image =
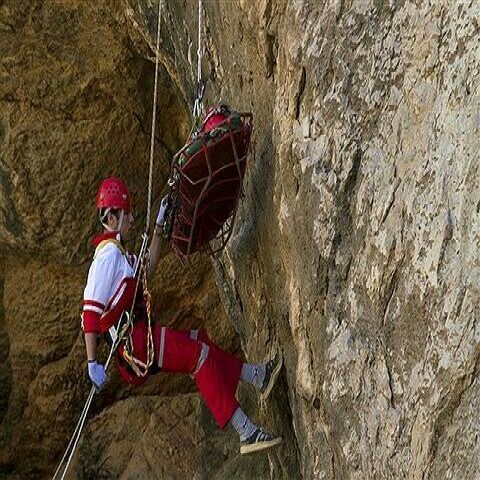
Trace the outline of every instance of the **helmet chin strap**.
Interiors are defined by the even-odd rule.
[[[121,210],[120,213],[120,218],[117,226],[117,230],[120,234],[123,223],[124,217],[124,210]]]
[[[123,224],[124,216],[124,210],[121,210],[120,212],[118,224],[116,229],[114,229],[107,224],[102,221],[101,222],[102,226],[109,232],[117,232],[120,234],[121,229]],[[106,218],[107,214],[108,214],[108,210],[107,209],[105,216],[102,218]]]

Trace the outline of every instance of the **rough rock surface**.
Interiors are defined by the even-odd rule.
[[[251,23],[243,30],[257,32],[263,26],[275,51],[272,75],[271,129],[256,129],[261,153],[252,170],[243,215],[227,253],[216,267],[230,314],[239,327],[247,352],[254,355],[270,344],[280,344],[286,357],[285,377],[292,416],[282,421],[293,424],[301,474],[305,478],[441,478],[472,479],[480,476],[478,403],[480,394],[478,365],[480,333],[478,323],[480,204],[479,5],[475,2],[325,2],[322,7],[299,1],[287,2],[283,11],[272,1],[266,19],[245,7],[242,17]],[[254,76],[253,89],[263,90],[261,80]],[[269,58],[266,48],[260,57]]]
[[[239,457],[237,450],[236,433],[231,429],[225,433],[219,430],[210,414],[197,394],[168,397],[139,397],[118,402],[113,406],[100,414],[89,424],[77,458],[72,468],[78,478],[108,479],[113,478],[131,479],[144,478],[175,479],[210,479],[219,480],[227,478],[263,478],[268,468],[268,457]],[[128,428],[123,427],[128,418]],[[97,445],[105,445],[100,450]]]
[[[257,478],[343,478],[474,479],[480,475],[479,367],[480,207],[480,8],[477,2],[350,1],[208,0],[206,5],[204,74],[208,79],[207,100],[223,101],[255,114],[255,154],[247,173],[245,196],[228,250],[214,264],[221,297],[248,359],[262,359],[279,346],[285,356],[285,370],[267,406],[254,414],[287,440],[258,467]],[[50,451],[35,468],[46,473],[67,435],[77,413],[61,407],[78,404],[87,387],[80,382],[81,341],[77,338],[75,300],[80,294],[86,259],[84,246],[94,227],[94,213],[84,200],[108,167],[130,179],[136,198],[142,198],[147,172],[148,126],[157,2],[128,0],[121,2],[5,2],[0,6],[1,56],[0,234],[3,304],[0,308],[1,378],[2,456],[17,474],[34,465],[29,454],[44,441]],[[88,479],[104,465],[123,478],[183,478],[197,472],[200,477],[246,478],[251,470],[225,470],[219,456],[233,451],[235,438],[218,436],[203,419],[195,423],[200,407],[196,396],[177,397],[172,404],[155,396],[153,388],[140,398],[110,404],[124,394],[113,389],[101,397],[75,466]],[[165,0],[162,42],[161,157],[167,157],[185,138],[195,79],[196,1]],[[184,316],[222,318],[205,262],[198,266],[200,303],[172,291],[163,297],[161,285],[175,269],[173,257],[165,256],[165,275],[156,286],[162,307],[178,304]],[[197,462],[203,446],[196,446],[187,467],[147,443],[141,428],[168,449],[162,419],[169,419],[169,408],[179,424],[175,426],[176,450],[187,458],[192,439],[210,438],[211,471]],[[136,418],[125,437],[139,431],[137,445],[123,445],[121,435],[92,461],[90,442],[121,430],[121,419],[128,414]],[[31,340],[14,329],[43,315]],[[62,314],[55,314],[38,302],[60,288],[54,300]],[[232,338],[225,323],[217,321],[225,346]],[[69,327],[58,333],[52,326],[61,318]],[[44,335],[61,346],[44,350]],[[192,419],[191,436],[185,433],[185,415]],[[132,462],[119,457],[126,447]],[[19,294],[31,291],[28,302]],[[159,176],[166,177],[166,161]],[[60,281],[68,274],[68,288]]]

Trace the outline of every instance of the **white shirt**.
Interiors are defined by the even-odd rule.
[[[89,270],[86,286],[84,292],[84,296],[83,311],[91,311],[102,315],[110,310],[118,301],[125,289],[126,285],[124,281],[126,278],[135,276],[133,266],[136,260],[134,255],[125,255],[113,242],[109,242],[97,250]]]

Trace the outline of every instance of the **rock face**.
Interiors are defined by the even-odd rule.
[[[142,397],[120,401],[94,418],[90,423],[78,453],[78,463],[71,466],[79,478],[156,478],[175,479],[190,478],[194,479],[263,478],[268,468],[268,460],[266,456],[255,460],[239,458],[237,451],[236,433],[232,429],[225,433],[220,431],[199,396],[191,394],[164,398]],[[122,428],[128,418],[128,429]],[[99,449],[98,444],[105,447]]]
[[[243,31],[265,31],[273,50],[271,127],[256,129],[260,142],[241,221],[226,254],[216,266],[230,315],[240,327],[248,357],[277,342],[284,351],[291,418],[282,421],[293,424],[303,478],[478,478],[480,471],[478,435],[480,426],[476,412],[480,396],[478,369],[480,331],[478,327],[480,167],[479,156],[479,4],[438,2],[433,5],[416,5],[410,2],[358,2],[327,2],[320,8],[308,2],[286,2],[282,11],[277,3],[268,3],[264,20],[245,8],[242,17],[251,22]],[[256,65],[253,71],[268,78],[269,70]],[[254,89],[263,90],[262,81],[253,77]],[[266,61],[270,54],[256,42]]]
[[[116,380],[98,400],[74,467],[79,478],[332,478],[476,479],[480,474],[479,368],[480,206],[480,8],[476,2],[337,1],[212,1],[205,2],[203,75],[208,79],[207,102],[223,101],[255,115],[255,143],[235,232],[225,253],[213,262],[221,299],[248,360],[263,360],[279,346],[285,357],[285,369],[266,407],[257,409],[247,394],[245,399],[256,419],[286,437],[282,447],[258,461],[235,458],[237,445],[233,434],[216,432],[195,395],[175,396],[171,403],[157,392],[188,392],[192,384],[160,378],[133,397]],[[0,245],[2,252],[0,335],[2,362],[0,374],[1,461],[5,472],[47,476],[65,445],[87,389],[76,307],[87,266],[86,241],[95,229],[94,211],[84,198],[93,198],[98,180],[111,170],[127,177],[136,201],[144,209],[157,3],[144,0],[116,2],[4,2],[1,7]],[[164,1],[156,197],[168,173],[168,159],[187,135],[196,68],[196,1]],[[167,322],[179,310],[178,325],[204,318],[224,346],[235,348],[234,338],[219,304],[207,261],[198,259],[193,272],[183,276],[166,249],[161,276],[153,287],[160,319]],[[164,286],[174,274],[175,286]],[[126,417],[132,426],[122,429]]]

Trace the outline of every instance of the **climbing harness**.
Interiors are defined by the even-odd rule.
[[[147,317],[147,357],[146,362],[143,362],[134,356],[134,350],[132,336],[132,330],[130,329],[125,346],[122,352],[122,356],[126,361],[137,377],[144,377],[148,372],[153,363],[154,357],[154,346],[152,330],[151,305],[151,295],[148,290],[147,281],[147,265],[144,261],[141,268],[143,297],[145,302]]]
[[[141,274],[142,289],[138,296],[134,293],[136,288],[136,279],[129,277],[123,279],[123,285],[118,289],[121,293],[118,301],[104,313],[100,319],[100,333],[106,335],[107,344],[111,345],[115,341],[118,335],[115,323],[125,309],[133,302],[143,297],[144,305],[136,302],[131,324],[133,324],[136,316],[143,319],[143,313],[146,313],[147,337],[147,355],[146,362],[141,361],[135,357],[132,336],[132,328],[128,330],[119,353],[123,358],[133,372],[139,377],[144,377],[148,372],[153,363],[154,355],[153,338],[152,329],[153,323],[151,315],[151,296],[148,290],[147,277],[147,262],[142,262],[140,274]],[[99,251],[107,244],[114,244],[128,260],[128,255],[120,242],[113,238],[109,238],[100,242],[96,248],[94,258],[98,255]],[[138,316],[136,310],[137,308],[141,309]]]
[[[159,0],[158,10],[154,92],[151,138],[147,210],[145,231],[142,235],[142,242],[137,259],[133,268],[136,281],[132,304],[128,311],[123,312],[115,328],[115,334],[110,336],[113,341],[104,367],[106,371],[115,352],[133,325],[133,313],[140,280],[142,280],[144,299],[145,299],[148,321],[148,336],[150,340],[146,364],[141,365],[139,369],[133,355],[133,345],[130,351],[126,347],[127,355],[136,366],[141,375],[145,375],[153,361],[153,343],[151,325],[151,297],[147,288],[146,277],[147,265],[146,261],[147,255],[148,232],[150,224],[154,148],[158,79],[159,57],[161,22],[163,6],[163,0]],[[59,478],[63,480],[66,475],[78,443],[97,387],[92,386],[70,441],[54,474],[53,480]]]

